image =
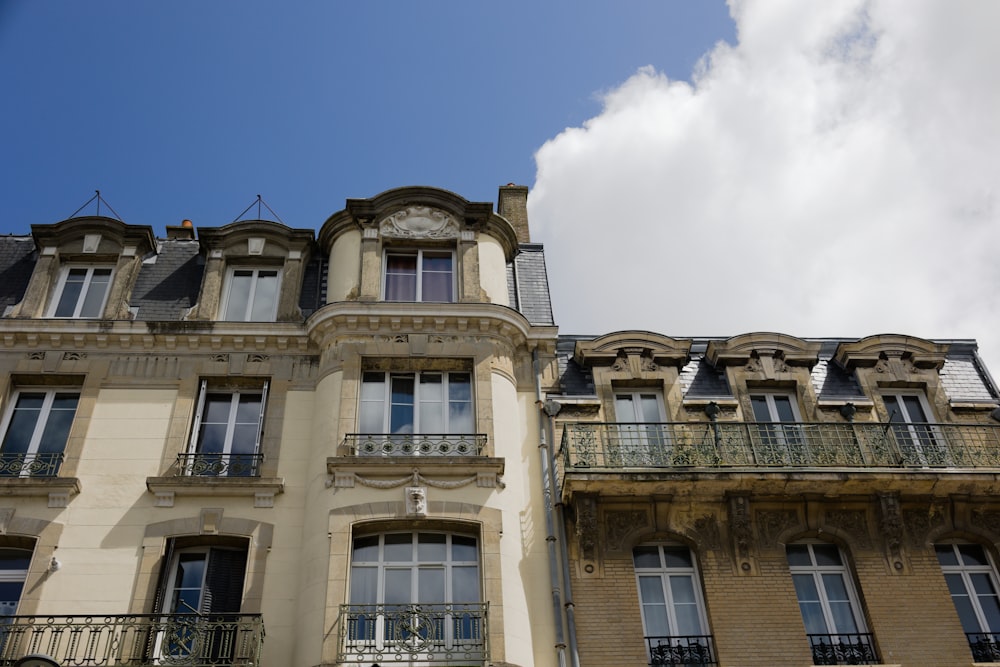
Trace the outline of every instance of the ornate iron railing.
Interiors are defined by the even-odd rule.
[[[869,633],[843,633],[839,634],[807,634],[812,651],[813,665],[866,665],[879,664],[879,660],[873,644],[873,636]]]
[[[687,422],[683,423],[582,423],[565,423],[561,448],[567,469],[642,467],[880,467],[898,468],[921,467],[1000,468],[1000,425],[977,424],[830,423]]]
[[[488,440],[486,434],[365,434],[354,433],[346,435],[344,443],[353,456],[482,456]]]
[[[691,635],[689,636],[664,636],[660,637],[650,636],[645,637],[650,666],[673,666],[718,665],[714,650],[713,637],[709,635]]]
[[[341,605],[338,625],[341,639],[338,662],[346,664],[394,663],[418,660],[422,665],[484,665],[489,659],[489,644],[488,603],[450,603],[445,604],[377,605]]]
[[[985,663],[1000,662],[1000,633],[984,632],[978,633],[966,633],[970,648],[975,662]]]
[[[36,453],[32,454],[20,453],[0,453],[0,477],[52,477],[56,476],[63,460],[65,455],[61,452],[56,453]]]
[[[44,616],[0,616],[0,666],[9,667],[25,655],[40,653],[53,657],[62,667],[142,665],[172,665],[187,667],[208,667],[212,666],[249,667],[259,665],[264,633],[262,618],[256,614],[159,614],[153,615]]]
[[[178,457],[177,466],[178,474],[188,476],[241,477],[258,477],[260,473],[260,467],[263,460],[263,454],[233,454],[211,453],[180,453]]]

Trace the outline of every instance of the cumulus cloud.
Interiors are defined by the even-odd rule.
[[[537,178],[528,202],[536,240],[545,242],[558,324],[564,333],[602,333],[625,328],[649,329],[676,336],[724,335],[767,329],[802,336],[861,336],[892,331],[926,337],[978,338],[987,363],[1000,373],[1000,84],[1000,43],[991,33],[1000,22],[1000,3],[980,1],[850,0],[825,3],[767,0],[733,0],[729,8],[738,28],[736,45],[721,43],[703,57],[690,82],[672,80],[647,66],[604,95],[602,113],[577,128],[568,128],[537,150]]]

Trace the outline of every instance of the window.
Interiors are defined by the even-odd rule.
[[[642,613],[644,635],[651,665],[716,665],[711,636],[706,632],[707,626],[699,579],[691,550],[682,545],[641,545],[632,550]]]
[[[13,397],[4,418],[4,436],[0,449],[0,475],[28,477],[33,476],[56,476],[63,458],[64,451],[79,399],[78,392],[59,390],[17,390]]]
[[[227,321],[274,321],[276,317],[279,289],[280,271],[276,269],[236,268],[230,271],[227,283],[224,315],[223,319]]]
[[[49,316],[59,318],[98,318],[102,316],[111,283],[112,269],[99,267],[65,267],[60,276],[50,310]]]
[[[815,665],[876,664],[878,660],[858,604],[858,598],[840,550],[835,544],[811,543],[788,544],[786,553],[799,605],[813,657]]]
[[[938,544],[935,548],[946,582],[971,648],[975,662],[1000,662],[1000,599],[997,594],[1000,589],[995,568],[982,546],[973,544]]]
[[[11,616],[16,614],[32,555],[31,551],[26,549],[6,548],[0,548],[0,616]]]
[[[472,662],[483,659],[486,633],[486,604],[481,602],[478,547],[476,539],[470,536],[427,532],[414,533],[402,532],[358,537],[354,538],[351,558],[350,595],[346,613],[346,630],[347,652],[360,661],[364,655],[388,661],[415,654],[428,661],[454,659]]]
[[[615,407],[619,456],[615,456],[613,449],[608,453],[617,464],[638,466],[671,464],[670,435],[666,425],[662,397],[658,391],[621,390],[615,392]]]
[[[471,373],[465,372],[440,372],[423,371],[414,373],[378,372],[363,372],[359,416],[359,431],[366,436],[381,435],[388,436],[378,441],[370,438],[363,442],[359,453],[398,454],[477,454],[479,446],[474,431]]]
[[[177,661],[186,664],[230,664],[230,660],[245,653],[249,647],[243,646],[246,636],[241,633],[241,618],[240,614],[247,559],[247,548],[209,547],[174,549],[172,542],[161,582],[159,612],[164,615],[159,622],[160,628],[154,653],[168,662]]]
[[[212,389],[207,380],[202,380],[189,454],[185,456],[183,470],[190,475],[242,477],[258,475],[261,461],[260,446],[266,397],[268,385],[265,381],[261,387],[233,390]]]
[[[943,435],[937,432],[927,416],[930,412],[926,405],[922,393],[900,392],[898,393],[886,393],[882,395],[888,414],[888,421],[893,424],[892,431],[901,458],[904,463],[912,465],[946,465],[948,461]]]
[[[783,465],[805,463],[807,458],[805,447],[805,440],[794,395],[783,393],[751,393],[750,398],[756,429],[751,431],[757,462],[766,465]]]
[[[384,279],[384,299],[388,301],[431,302],[454,302],[453,254],[449,251],[418,250],[414,252],[402,253],[392,252],[386,253]]]

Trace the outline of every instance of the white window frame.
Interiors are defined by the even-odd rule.
[[[68,264],[61,267],[59,276],[47,314],[48,318],[69,319],[99,319],[103,317],[115,276],[114,267],[109,265]],[[82,269],[86,271],[82,289],[78,297],[71,315],[56,316],[56,312],[61,301],[65,287],[71,271]],[[97,314],[89,315],[82,315],[81,311],[93,284],[93,273],[98,270],[105,270],[109,272],[106,288]]]
[[[977,620],[979,628],[975,630],[963,627],[963,631],[969,634],[977,634],[981,633],[994,635],[1000,632],[1000,625],[995,629],[990,629],[988,621],[982,607],[980,600],[981,595],[977,592],[971,580],[971,574],[987,574],[995,595],[1000,599],[1000,583],[991,552],[980,544],[964,542],[935,543],[935,553],[941,547],[951,547],[951,551],[958,561],[958,565],[946,565],[939,562],[943,575],[960,575],[965,591]],[[981,549],[986,557],[987,565],[969,565],[964,563],[959,548],[971,544]],[[955,595],[951,593],[953,604]]]
[[[275,266],[237,266],[227,267],[225,286],[218,320],[223,321],[256,322],[274,322],[277,316],[277,312],[281,295],[281,289],[283,274],[282,268]],[[251,319],[261,272],[275,273],[275,293],[273,306],[266,319]],[[228,319],[233,284],[236,278],[236,272],[251,272],[250,290],[247,296],[247,300],[243,307],[243,317],[236,319]]]
[[[0,604],[0,616],[16,615],[20,600],[21,595],[23,595],[23,586],[26,581],[28,573],[28,569],[0,568],[0,582],[7,583],[21,584],[21,589],[18,594],[18,599],[13,601],[5,601],[6,605]],[[0,547],[0,551],[13,551],[22,552],[28,557],[29,565],[34,552],[30,549],[26,549],[17,547],[8,547]]]
[[[472,371],[429,371],[396,372],[392,371],[362,371],[362,386],[365,382],[365,376],[369,374],[379,374],[383,376],[383,395],[381,399],[371,400],[364,399],[364,392],[359,392],[359,420],[366,410],[366,404],[381,405],[382,421],[382,434],[399,435],[411,435],[429,434],[440,435],[455,434],[474,434],[476,421],[474,387],[474,379]],[[411,425],[412,431],[395,434],[390,431],[392,405],[392,381],[393,377],[412,377],[414,386],[413,397],[413,417]],[[471,431],[455,431],[450,421],[450,412],[449,407],[453,401],[450,393],[451,379],[452,375],[466,375],[469,380],[469,405],[471,416]],[[421,406],[433,404],[438,402],[441,407],[440,419],[443,426],[441,432],[426,433],[421,422]],[[421,378],[425,375],[441,375],[442,397],[440,401],[425,401],[421,395]]]
[[[934,424],[933,413],[923,391],[885,388],[879,394],[896,439],[896,444],[902,448],[908,445],[912,451],[900,451],[905,464],[924,466],[932,465],[946,465],[950,462],[944,434]],[[915,397],[927,421],[923,422],[913,420],[903,400],[904,397]],[[903,411],[899,416],[899,421],[891,421],[895,405],[899,405]],[[895,397],[894,406],[887,402],[887,397]]]
[[[260,454],[269,385],[269,381],[264,380],[260,386],[234,389],[213,386],[206,378],[201,381],[197,406],[193,422],[188,448],[188,453],[193,455],[202,454],[217,456],[226,461],[227,472],[232,459],[237,414],[241,395],[260,395],[260,407],[253,450],[249,455],[254,456]],[[209,394],[225,394],[230,396],[230,406],[222,452],[202,452],[201,428],[204,420],[206,400]],[[194,456],[185,473],[189,475],[196,474],[192,469]],[[249,476],[257,476],[259,470],[255,464]],[[224,476],[237,476],[228,471]],[[235,455],[248,455],[245,451]]]
[[[802,420],[795,391],[758,390],[750,388],[748,393],[753,421],[757,426],[755,431],[751,429],[752,439],[758,464],[805,464],[803,447],[807,436],[799,424]],[[788,399],[793,421],[781,421],[776,401],[776,396]],[[763,398],[768,412],[769,421],[759,421],[758,416],[754,410],[754,402],[755,398]]]
[[[668,465],[672,462],[672,439],[669,429],[666,425],[666,412],[662,392],[658,389],[631,388],[616,388],[613,393],[616,421],[616,442],[610,444],[620,451],[609,451],[610,462],[617,465],[637,466]],[[655,402],[657,413],[651,421],[643,411],[644,399],[651,399]],[[626,400],[629,404],[629,410],[624,409]]]
[[[6,453],[2,448],[6,441],[9,429],[17,409],[18,401],[22,394],[44,394],[43,403],[36,421],[26,450],[23,454],[24,460],[20,477],[31,477],[29,466],[38,454],[42,439],[47,428],[56,396],[60,394],[71,394],[77,397],[77,403],[74,409],[73,419],[75,420],[79,404],[80,393],[79,388],[34,388],[29,386],[17,388],[11,395],[3,417],[2,428],[0,432],[0,457]],[[72,428],[72,422],[69,430],[66,435],[66,439],[62,444],[62,453],[65,454],[65,449],[69,439]]]
[[[391,607],[431,605],[481,605],[483,598],[483,577],[480,539],[469,534],[429,530],[414,531],[389,531],[377,534],[356,536],[352,539],[348,597],[350,605],[375,606],[388,612]],[[386,602],[386,575],[387,571],[409,571],[410,575],[409,603]],[[419,598],[420,571],[443,571],[444,601],[421,602]],[[456,599],[454,588],[454,571],[459,568],[475,568],[477,600]],[[390,535],[411,535],[411,557],[410,561],[396,560],[387,560],[385,556],[385,538]],[[419,553],[419,535],[445,535],[445,560],[421,560]],[[355,571],[376,569],[375,599],[362,601],[356,589]],[[356,541],[368,538],[378,537],[378,559],[371,561],[357,561],[354,554]],[[476,560],[456,560],[452,558],[452,544],[455,537],[471,540],[475,543]],[[379,614],[374,622],[375,647],[380,651],[401,643],[386,639],[387,620],[385,614]],[[457,641],[466,640],[470,638],[455,638],[450,617],[444,624],[445,633],[444,642],[447,647],[452,648]],[[366,640],[347,636],[346,642],[362,644]],[[463,610],[455,609],[453,614],[460,614]],[[486,637],[479,637],[480,641],[485,642]]]
[[[786,546],[806,546],[812,563],[810,566],[788,564],[794,583],[794,576],[811,576],[818,595],[824,623],[828,632],[824,633],[812,633],[806,628],[807,635],[814,634],[865,634],[869,633],[860,604],[860,600],[845,553],[837,545],[817,540],[807,540],[792,543]],[[841,578],[849,601],[855,629],[851,632],[843,632],[837,628],[826,585],[823,575],[836,575]],[[836,548],[841,565],[819,565],[815,553],[816,545]],[[801,613],[801,603],[796,592],[796,598],[799,604]]]
[[[408,249],[388,248],[383,253],[383,260],[381,293],[383,300],[388,300],[387,291],[389,270],[388,261],[391,256],[411,256],[416,258],[415,281],[415,296],[413,300],[393,300],[402,303],[412,303],[425,302],[423,292],[424,254],[443,256],[447,255],[451,264],[450,301],[426,301],[434,303],[455,303],[457,296],[457,276],[456,255],[453,249],[441,248],[430,248]]]
[[[702,589],[702,584],[695,555],[689,547],[680,543],[664,542],[638,544],[636,549],[656,548],[660,562],[659,567],[641,567],[635,564],[636,555],[633,550],[633,566],[643,626],[643,635],[646,640],[647,658],[652,658],[653,640],[659,640],[695,636],[711,636]],[[697,633],[681,634],[677,617],[677,605],[682,604],[675,601],[671,580],[676,578],[685,578],[689,580],[694,596],[699,627]],[[669,635],[653,635],[646,607],[664,606]],[[691,567],[672,567],[667,565],[664,549],[685,549],[691,563]],[[655,578],[659,579],[659,588],[662,601],[646,601],[643,597],[643,578],[651,579]],[[709,639],[708,650],[714,650]]]

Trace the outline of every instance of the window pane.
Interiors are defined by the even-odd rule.
[[[95,269],[92,274],[90,283],[86,288],[86,294],[79,315],[80,317],[91,318],[101,317],[103,303],[109,287],[111,270],[107,269]]]
[[[225,319],[231,321],[243,321],[246,317],[252,283],[252,271],[246,270],[238,270],[233,272],[230,283]]]
[[[385,604],[408,604],[412,602],[411,583],[411,569],[386,568],[385,572],[383,597]]]
[[[755,421],[760,422],[771,422],[773,419],[765,396],[751,396],[751,402]]]
[[[351,572],[351,581],[350,604],[375,604],[377,600],[377,581],[378,569],[374,567],[352,567]]]
[[[250,321],[272,321],[275,315],[278,296],[278,271],[259,271],[254,292],[253,303],[249,317]]]
[[[384,418],[385,374],[365,372],[363,376],[361,388],[361,400],[359,420],[359,432],[368,434],[381,433],[385,432]]]
[[[821,604],[813,576],[809,574],[797,574],[792,577],[806,630],[808,634],[825,634],[829,632],[823,613]]]
[[[457,536],[452,536],[452,560],[460,562],[478,562],[478,552],[475,538]]]
[[[391,534],[385,535],[384,542],[385,547],[384,552],[386,561],[401,562],[411,562],[413,559],[413,536],[409,533]]]
[[[430,273],[425,272],[422,277],[421,301],[428,302],[449,302],[453,301],[452,290],[452,277],[450,273],[446,274]]]
[[[386,260],[385,287],[385,299],[393,301],[415,301],[417,296],[416,291],[416,255],[387,255]]]
[[[901,398],[908,417],[908,421],[918,423],[923,423],[928,421],[925,414],[918,396],[914,395],[904,395]]]
[[[69,270],[61,292],[55,313],[55,317],[73,317],[76,311],[76,307],[83,289],[87,271],[86,269],[76,268]]]
[[[657,568],[661,567],[659,547],[651,546],[642,546],[633,548],[633,554],[634,566],[637,568]]]
[[[646,423],[657,423],[661,421],[661,417],[659,405],[659,396],[644,394],[640,396],[640,421]]]
[[[822,566],[838,566],[842,565],[838,546],[827,544],[814,544],[812,546],[815,556],[817,565]]]
[[[414,432],[414,376],[393,376],[391,378],[391,397],[390,432],[394,434],[406,434]]]
[[[968,566],[984,566],[989,565],[984,549],[980,545],[972,544],[962,544],[957,546],[963,563]]]
[[[951,566],[958,565],[958,560],[953,545],[935,545],[935,549],[940,564],[944,566]]]
[[[802,544],[794,544],[786,546],[786,553],[789,565],[794,567],[799,566],[808,567],[813,565],[812,560],[809,552],[808,545]]]
[[[468,566],[454,567],[452,570],[452,601],[461,603],[480,602],[478,571],[478,567]]]
[[[443,567],[420,567],[418,573],[418,595],[417,602],[424,604],[441,604],[446,602],[445,585],[445,571]]]
[[[775,407],[777,413],[778,421],[783,422],[794,422],[796,421],[790,397],[786,396],[774,395],[773,399]]]
[[[671,635],[662,584],[661,577],[639,577],[640,599],[642,603],[642,612],[646,627],[646,636],[657,636],[662,637]]]
[[[693,567],[690,550],[685,547],[664,547],[663,550],[667,568],[689,568]]]
[[[74,394],[57,394],[54,398],[39,445],[38,451],[46,453],[58,453],[64,450],[73,421],[78,397]]]
[[[640,593],[643,604],[660,604],[665,603],[665,598],[663,590],[662,580],[660,576],[639,576],[639,583]]]
[[[19,395],[4,438],[2,448],[3,452],[7,454],[21,454],[27,452],[37,424],[40,417],[45,397],[45,393],[21,393]]]
[[[378,536],[370,536],[368,537],[360,537],[355,539],[352,555],[352,560],[355,562],[363,561],[370,562],[378,562],[378,552],[379,540]]]
[[[446,559],[446,535],[442,534],[426,533],[422,533],[418,535],[418,561],[423,562],[444,562]]]

